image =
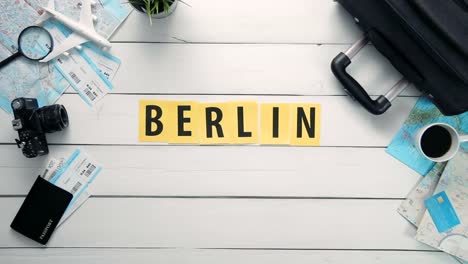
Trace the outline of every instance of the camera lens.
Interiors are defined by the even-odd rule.
[[[21,109],[23,107],[23,103],[21,99],[15,99],[12,103],[12,105],[11,103],[13,109],[16,110]]]
[[[38,109],[36,112],[40,121],[43,131],[47,133],[52,133],[58,131],[60,131],[69,126],[69,121],[67,112],[64,106],[56,104],[54,105],[46,106]]]

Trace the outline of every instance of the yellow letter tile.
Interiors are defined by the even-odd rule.
[[[260,144],[268,145],[285,145],[289,144],[290,138],[290,105],[282,103],[266,103],[260,104],[261,112],[260,120],[261,126]]]
[[[317,104],[291,104],[291,145],[302,146],[320,146],[320,126],[321,106]]]
[[[200,112],[201,120],[200,124],[201,128],[200,141],[201,144],[231,144],[234,140],[233,136],[236,131],[236,126],[235,126],[237,119],[233,105],[230,103],[200,103]]]
[[[258,135],[259,125],[258,106],[257,102],[235,102],[231,103],[234,109],[235,113],[235,129],[233,137],[234,141],[231,143],[238,144],[258,144]]]
[[[139,140],[145,142],[167,142],[168,138],[171,133],[171,129],[168,123],[172,118],[172,112],[170,108],[171,102],[166,101],[152,100],[140,100],[139,105]]]
[[[169,125],[172,129],[170,130],[171,134],[169,136],[168,143],[185,144],[199,144],[200,140],[200,127],[201,125],[199,103],[191,101],[175,101],[170,103],[172,103],[173,115],[174,117],[169,121]]]

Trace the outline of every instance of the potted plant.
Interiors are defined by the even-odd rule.
[[[176,8],[178,2],[183,2],[181,3],[187,4],[181,0],[129,0],[129,3],[138,11],[144,13],[148,16],[150,20],[150,24],[152,24],[152,20],[153,18],[157,19],[166,17],[172,14]]]

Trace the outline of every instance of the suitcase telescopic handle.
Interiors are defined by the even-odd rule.
[[[336,77],[344,87],[344,89],[351,97],[357,101],[366,109],[371,113],[375,115],[380,115],[387,111],[391,105],[391,101],[397,97],[410,83],[404,78],[392,87],[387,94],[378,96],[375,100],[371,98],[364,88],[350,75],[347,73],[346,68],[351,64],[351,60],[369,41],[367,35],[365,35],[352,45],[347,51],[339,53],[332,61],[331,66],[332,71]]]

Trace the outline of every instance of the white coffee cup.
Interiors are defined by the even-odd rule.
[[[459,150],[461,143],[468,142],[468,135],[460,135],[454,127],[444,123],[432,123],[421,128],[417,133],[415,137],[415,144],[419,151],[428,159],[435,162],[444,162],[453,158]]]

